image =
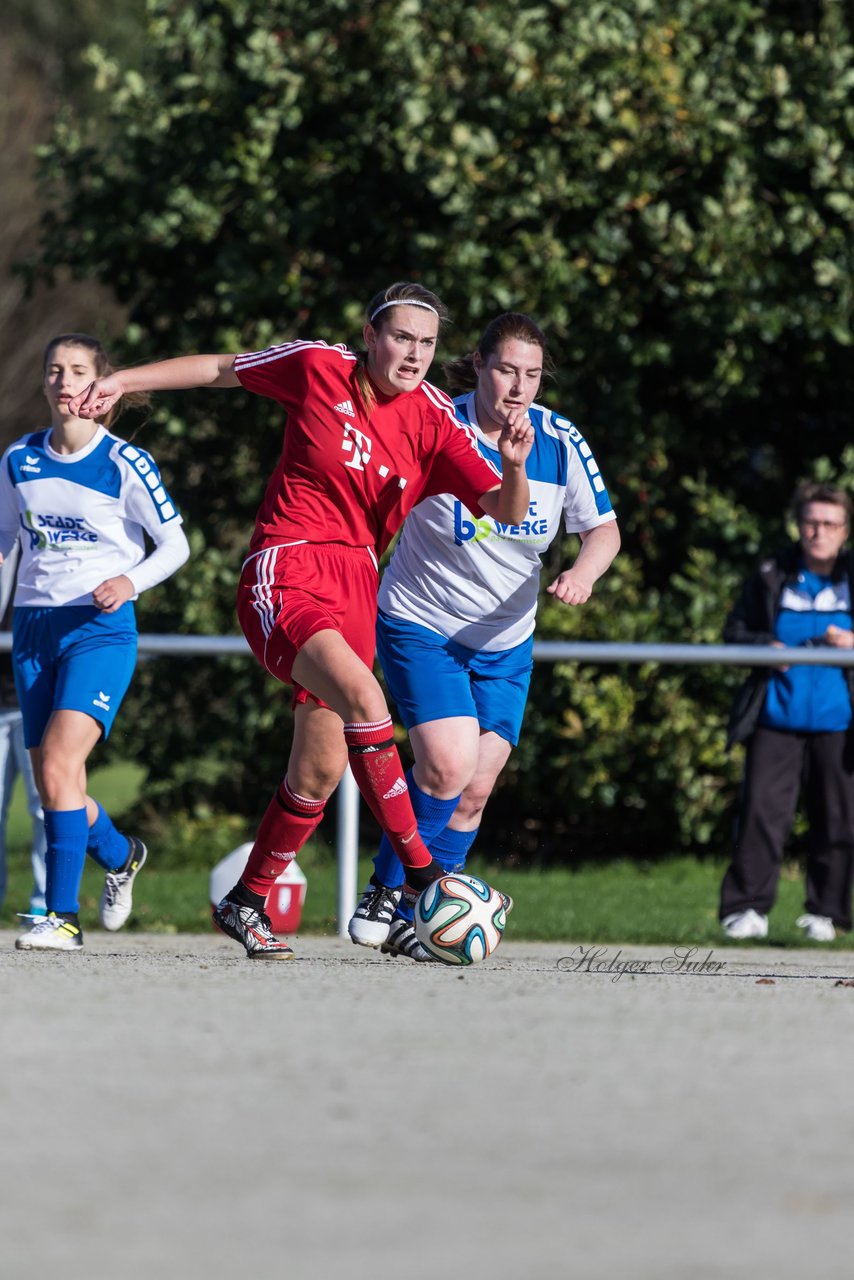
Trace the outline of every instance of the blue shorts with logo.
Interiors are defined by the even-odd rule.
[[[88,714],[103,726],[103,736],[106,740],[135,670],[137,651],[137,630],[133,603],[128,601],[113,613],[105,613],[92,605],[44,608],[16,608],[13,617],[13,661],[16,686],[23,718],[25,743],[28,748],[38,747],[54,710],[74,710]]]
[[[494,652],[470,649],[427,628],[379,612],[377,627],[377,653],[389,690],[405,728],[439,719],[462,716],[475,717],[483,730],[492,731],[515,746],[518,742],[531,677],[533,637],[508,650]]]

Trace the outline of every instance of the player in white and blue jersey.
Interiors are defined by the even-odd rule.
[[[21,547],[13,628],[13,664],[24,729],[44,810],[46,840],[46,914],[15,942],[19,949],[76,950],[82,946],[78,894],[87,851],[107,872],[100,904],[101,924],[110,931],[122,927],[131,911],[133,880],[147,857],[142,841],[119,833],[102,807],[86,793],[86,762],[97,741],[107,738],[136,666],[137,635],[133,599],[172,574],[190,555],[179,515],[148,452],[113,435],[104,424],[76,417],[68,406],[73,396],[111,369],[101,343],[85,334],[64,334],[52,340],[45,353],[43,387],[50,410],[51,426],[25,435],[11,445],[0,460],[0,558],[6,557],[18,539]]]
[[[589,445],[569,419],[535,402],[544,374],[553,371],[544,334],[527,315],[507,312],[490,323],[472,355],[444,366],[453,392],[469,389],[454,400],[458,417],[474,430],[482,455],[500,469],[495,442],[507,415],[525,410],[536,434],[527,465],[531,504],[525,521],[512,527],[473,514],[449,494],[424,500],[411,511],[380,586],[377,652],[394,702],[409,734],[415,761],[407,780],[420,832],[434,859],[445,870],[461,869],[477,833],[483,809],[519,735],[532,671],[532,651],[542,555],[563,530],[581,537],[579,556],[546,589],[570,606],[583,604],[619,549],[620,538],[611,501]],[[410,912],[401,900],[402,869],[385,839],[375,859],[375,871],[350,923],[352,941],[423,961],[431,958],[415,939]]]

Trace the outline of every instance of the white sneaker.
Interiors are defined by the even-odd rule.
[[[392,922],[387,939],[380,947],[381,954],[393,956],[402,956],[418,962],[434,962],[436,958],[426,950],[417,938],[413,923],[403,918],[395,918]]]
[[[83,948],[83,935],[76,915],[62,915],[51,912],[46,916],[40,917],[29,931],[16,939],[16,950],[52,950],[71,951]]]
[[[796,921],[796,926],[804,930],[806,938],[815,942],[832,942],[837,935],[831,918],[807,913],[799,917]]]
[[[243,945],[249,958],[274,959],[294,959],[294,953],[288,944],[278,939],[273,933],[270,919],[264,912],[243,904],[232,902],[226,896],[213,911],[213,921],[222,932]]]
[[[102,927],[109,931],[116,931],[125,924],[131,913],[133,885],[136,876],[145,864],[147,857],[147,849],[144,843],[136,837],[129,837],[129,852],[124,866],[107,873],[99,904],[99,913]]]
[[[766,938],[768,934],[768,919],[766,915],[759,913],[752,908],[741,912],[731,914],[723,918],[721,925],[726,935],[732,939],[741,940]]]
[[[393,918],[401,897],[402,888],[388,888],[372,877],[367,889],[362,894],[354,914],[348,924],[349,937],[356,944],[376,948],[381,946],[388,938]]]

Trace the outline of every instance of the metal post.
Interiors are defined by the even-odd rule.
[[[347,926],[355,908],[357,893],[359,832],[359,812],[360,794],[351,770],[348,765],[337,789],[336,847],[338,870],[337,899],[337,915],[338,937],[348,938]]]

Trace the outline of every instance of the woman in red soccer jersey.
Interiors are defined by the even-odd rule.
[[[263,818],[243,876],[214,912],[220,929],[243,944],[250,958],[291,958],[292,950],[274,936],[264,909],[271,885],[317,827],[326,802],[349,762],[358,786],[406,869],[405,893],[411,896],[440,874],[417,830],[383,692],[373,675],[378,559],[412,507],[423,498],[449,491],[471,509],[515,525],[526,517],[530,497],[524,464],[534,435],[524,414],[512,415],[500,437],[501,475],[479,455],[472,430],[457,420],[451,400],[424,380],[447,312],[438,297],[418,284],[393,283],[371,300],[363,333],[366,355],[319,341],[297,341],[242,355],[194,355],[127,369],[97,380],[74,400],[73,411],[83,417],[98,417],[127,392],[240,386],[278,401],[289,414],[282,452],[263,499],[238,589],[237,614],[254,655],[274,677],[294,686],[295,723],[287,772]]]

